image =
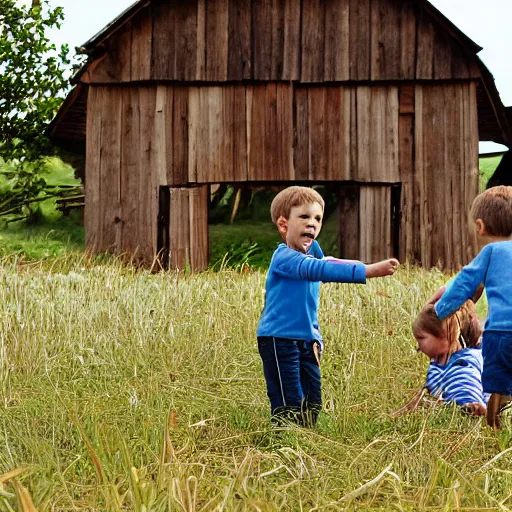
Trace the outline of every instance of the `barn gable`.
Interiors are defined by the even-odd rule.
[[[414,0],[313,0],[306,2],[295,0],[275,0],[271,2],[252,0],[206,0],[170,1],[154,0],[150,2],[138,2],[124,17],[84,45],[84,50],[93,56],[80,75],[81,82],[104,83],[157,80],[217,82],[248,80],[295,81],[306,83],[355,80],[360,81],[466,79],[481,76],[473,56],[480,48],[460,32],[427,2]]]

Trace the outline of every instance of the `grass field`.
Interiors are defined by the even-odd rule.
[[[69,256],[39,264],[3,261],[0,270],[0,511],[29,510],[28,499],[41,511],[93,511],[326,510],[508,510],[512,505],[512,432],[509,424],[500,432],[491,431],[478,419],[465,416],[453,407],[426,408],[393,421],[389,414],[401,405],[422,385],[427,360],[415,352],[410,329],[411,320],[427,297],[446,279],[442,274],[404,267],[395,277],[370,281],[368,285],[323,285],[320,318],[327,346],[322,365],[325,409],[315,430],[291,428],[272,431],[254,333],[263,302],[264,272],[209,272],[194,276],[167,273],[153,274],[120,266],[115,262],[94,265],[86,257]],[[15,479],[4,474],[20,469]]]

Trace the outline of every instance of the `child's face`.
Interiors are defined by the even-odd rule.
[[[422,352],[430,359],[439,360],[448,354],[449,348],[449,342],[445,335],[439,337],[425,331],[420,331],[416,336],[418,347],[418,351]]]
[[[323,210],[319,203],[314,202],[291,208],[288,220],[281,217],[278,221],[278,228],[286,243],[289,247],[305,254],[320,232],[322,226]]]

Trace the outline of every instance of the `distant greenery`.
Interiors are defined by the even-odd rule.
[[[484,190],[489,180],[492,176],[494,172],[499,164],[503,156],[496,156],[494,157],[483,157],[479,159],[480,179],[480,191]]]
[[[5,161],[0,158],[0,223],[8,223],[20,220],[26,220],[33,224],[39,221],[48,220],[55,220],[59,215],[56,208],[56,201],[76,196],[82,193],[80,180],[75,177],[73,168],[56,157],[50,157],[42,158],[36,162],[21,162],[14,160]]]

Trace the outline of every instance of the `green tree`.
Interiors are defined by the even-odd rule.
[[[51,152],[51,146],[44,133],[44,128],[54,115],[62,100],[62,93],[67,87],[66,71],[69,61],[67,57],[68,48],[65,44],[59,49],[51,43],[46,34],[52,27],[59,27],[64,17],[62,8],[49,9],[48,0],[36,1],[30,6],[17,5],[16,0],[0,0],[0,131],[1,137],[0,154],[4,159],[35,160],[40,156]]]
[[[38,210],[27,205],[38,205],[46,193],[48,185],[45,157],[54,153],[54,149],[45,134],[45,127],[55,114],[62,101],[64,91],[68,86],[67,74],[70,68],[67,44],[58,48],[47,38],[48,30],[60,27],[64,17],[62,7],[51,9],[47,0],[33,0],[30,6],[19,5],[16,0],[0,0],[0,184],[0,215],[7,213],[25,217]],[[62,196],[70,192],[67,185],[62,188]],[[53,186],[52,196],[61,194]]]

